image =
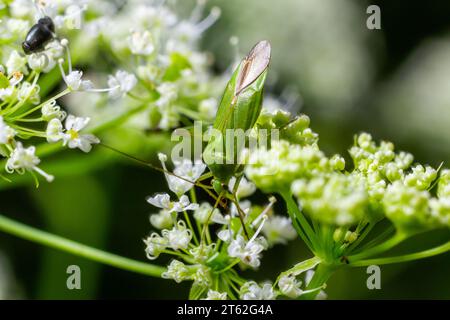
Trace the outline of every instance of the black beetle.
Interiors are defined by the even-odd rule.
[[[42,51],[46,43],[53,39],[54,35],[55,29],[54,23],[50,17],[46,16],[38,20],[38,22],[31,28],[26,37],[24,42],[22,43],[22,47],[26,55],[36,52]]]

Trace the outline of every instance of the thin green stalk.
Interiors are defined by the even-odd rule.
[[[353,255],[349,257],[348,258],[350,262],[355,261],[361,260],[368,257],[376,255],[382,253],[391,249],[403,241],[407,238],[407,236],[401,233],[397,233],[391,238],[384,242],[379,245],[372,248],[364,251],[358,254]]]
[[[96,134],[109,129],[115,126],[123,123],[133,115],[145,109],[146,105],[141,105],[122,114],[117,117],[103,123],[99,125],[88,130],[88,132]],[[36,147],[36,154],[41,158],[48,156],[63,150],[62,144],[56,144],[43,143]],[[2,160],[0,163],[0,172],[4,171],[5,163],[6,165],[6,160]]]
[[[296,224],[294,221],[298,221],[301,228],[297,228],[296,227],[297,231],[304,241],[312,251],[316,248],[316,236],[314,232],[309,223],[294,201],[290,192],[281,192],[281,196],[282,196],[287,206],[288,211],[295,228]]]
[[[375,225],[375,223],[368,223],[363,230],[364,231],[360,234],[359,235],[356,241],[350,245],[346,251],[347,253],[348,254],[354,250],[367,236],[373,228]]]
[[[34,79],[32,84],[30,88],[27,96],[25,97],[20,101],[12,108],[10,109],[6,109],[4,115],[9,115],[13,114],[21,108],[27,101],[31,96],[35,88],[40,75],[40,73],[37,73],[33,72],[30,76],[28,80],[34,75]]]
[[[56,100],[70,93],[71,92],[69,89],[65,89],[65,90],[59,93],[55,96],[50,99],[46,100],[45,102],[41,103],[37,106],[21,114],[11,118],[11,121],[15,121],[35,112],[36,111],[42,108],[42,106],[43,106],[51,101]]]
[[[234,261],[229,264],[229,265],[222,269],[216,272],[216,274],[219,274],[227,271],[234,267],[234,266],[240,262],[240,259],[235,259]]]
[[[324,286],[328,280],[338,268],[339,266],[322,263],[317,266],[317,267],[311,280],[307,286],[306,290],[313,290],[306,294],[301,296],[300,299],[304,299],[309,300],[315,299],[320,290],[315,290],[316,289]]]
[[[134,260],[93,248],[59,236],[37,229],[15,221],[4,216],[0,215],[0,230],[6,233],[34,242],[81,257],[118,268],[121,269],[146,275],[156,277],[160,277],[165,270],[165,268],[155,265]]]
[[[394,263],[404,262],[422,259],[437,255],[450,251],[450,240],[449,242],[434,248],[414,253],[399,256],[383,258],[363,260],[357,261],[352,263],[348,266],[359,267],[373,265],[393,264]]]
[[[385,230],[373,239],[359,247],[352,249],[355,250],[357,251],[355,252],[361,252],[372,247],[376,245],[386,238],[389,234],[393,233],[395,230],[394,226],[391,225]]]
[[[192,232],[193,239],[197,246],[199,243],[197,236],[190,219],[188,214],[186,210],[183,211],[184,217],[185,219],[188,226],[188,227]]]

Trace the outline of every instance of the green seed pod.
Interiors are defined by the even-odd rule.
[[[248,138],[246,134],[248,130],[253,128],[260,114],[262,105],[263,95],[263,89],[271,54],[271,48],[269,42],[265,41],[259,41],[250,52],[241,62],[233,74],[224,92],[213,126],[213,132],[203,154],[204,160],[215,177],[224,183],[228,183],[229,179],[233,176],[242,172],[244,166],[240,164],[241,152]],[[246,138],[242,139],[244,133]]]

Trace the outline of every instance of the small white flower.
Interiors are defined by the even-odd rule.
[[[249,200],[245,200],[240,202],[239,201],[239,206],[245,216],[246,216],[249,214],[251,207],[251,203]],[[240,215],[237,206],[233,203],[231,203],[230,210],[230,214],[232,217],[236,217]]]
[[[25,37],[30,28],[30,24],[27,20],[10,18],[6,22],[6,27],[9,32],[16,36],[20,38]]]
[[[43,105],[41,109],[42,114],[42,118],[46,121],[50,121],[52,119],[56,118],[60,120],[61,121],[65,119],[66,115],[67,115],[65,111],[61,110],[61,107],[57,105],[55,100],[51,100],[51,101]]]
[[[219,209],[217,208],[214,209],[209,203],[205,202],[204,201],[194,213],[194,217],[199,223],[204,224],[208,221],[208,224],[214,223],[221,224],[227,224],[228,220],[221,214]],[[209,222],[208,220],[209,217]]]
[[[168,244],[168,242],[166,238],[160,236],[156,233],[152,233],[150,236],[143,240],[146,245],[146,250],[145,248],[146,255],[148,259],[153,260],[157,258],[163,250],[165,250]]]
[[[2,116],[0,116],[0,144],[6,144],[10,142],[14,137],[16,133],[14,129],[13,129],[5,123]]]
[[[150,222],[155,228],[160,229],[165,229],[169,228],[173,226],[173,221],[171,213],[164,209],[162,209],[156,214],[152,214],[150,217]]]
[[[206,165],[201,161],[195,161],[194,163],[190,160],[186,159],[182,159],[181,161],[175,163],[174,175],[165,172],[165,176],[168,183],[169,189],[179,196],[187,192],[193,187],[195,182],[196,182],[206,169]],[[168,171],[165,165],[165,161],[167,161],[167,156],[160,153],[158,156],[165,171]]]
[[[53,143],[58,141],[62,139],[63,137],[63,126],[60,120],[56,118],[55,118],[51,120],[50,120],[47,126],[46,132],[47,140],[48,142]]]
[[[152,54],[155,50],[155,48],[152,35],[149,31],[145,31],[141,32],[137,31],[133,31],[129,37],[128,38],[129,47],[132,53],[138,55],[148,55]]]
[[[114,90],[109,91],[109,96],[114,99],[122,97],[132,90],[137,83],[137,79],[135,75],[126,72],[126,71],[118,70],[114,76],[110,75],[108,81],[108,86]]]
[[[30,54],[27,58],[29,67],[33,70],[39,72],[40,72],[47,66],[48,62],[48,58],[43,54],[39,54],[33,53],[34,54]]]
[[[256,187],[255,184],[249,181],[244,177],[242,177],[239,184],[237,192],[238,197],[240,198],[244,198],[250,196],[256,191]],[[236,179],[235,177],[232,177],[229,182],[228,186],[230,191],[233,191],[234,187],[235,187]]]
[[[260,265],[260,255],[262,251],[266,249],[265,239],[261,237],[257,239],[252,239],[246,243],[245,239],[241,235],[237,235],[236,239],[232,240],[228,248],[228,255],[231,257],[235,257],[240,259],[244,263],[254,268],[258,268]]]
[[[12,152],[9,158],[6,163],[5,170],[9,173],[17,172],[22,175],[25,171],[25,170],[34,171],[41,175],[49,182],[53,181],[54,177],[46,173],[36,166],[40,163],[40,159],[35,155],[36,148],[33,146],[24,149],[20,142],[17,142],[16,148]]]
[[[174,212],[181,212],[191,210],[195,210],[200,206],[195,203],[190,203],[189,198],[185,195],[181,196],[179,202],[171,202],[169,194],[165,193],[161,194],[157,194],[151,197],[147,197],[147,202],[159,208],[166,209],[169,213]]]
[[[246,283],[241,287],[241,296],[240,294],[241,299],[246,300],[271,300],[275,299],[276,296],[271,284],[269,283],[265,283],[261,288],[255,281],[251,281]]]
[[[84,152],[89,152],[92,148],[92,144],[100,143],[100,140],[92,134],[80,134],[81,130],[86,127],[90,120],[89,118],[76,117],[70,114],[65,121],[65,131],[62,135],[63,145],[67,145],[70,149],[78,148]]]
[[[0,89],[0,100],[7,101],[11,100],[12,99],[15,92],[15,91],[14,87],[6,87],[8,88]]]
[[[268,248],[268,244],[265,238],[261,236],[258,237],[267,219],[267,215],[262,215],[262,221],[257,229],[251,239],[247,243],[241,235],[237,235],[236,239],[232,240],[228,247],[228,255],[231,257],[235,257],[240,259],[243,263],[248,265],[254,268],[258,268],[260,265],[261,252]]]
[[[24,18],[32,16],[36,10],[35,9],[31,4],[29,0],[13,0],[9,5],[9,11],[10,9],[11,16],[18,18]]]
[[[201,265],[196,265],[196,269],[195,273],[192,274],[192,280],[193,278],[195,284],[204,287],[209,287],[211,283],[211,281],[210,268],[204,265],[199,264]]]
[[[64,52],[64,48],[61,43],[60,41],[55,39],[55,40],[49,42],[45,47],[45,53],[48,57],[51,63],[51,64],[55,63],[63,56]],[[45,73],[48,70],[44,70]]]
[[[23,82],[20,87],[17,94],[17,98],[22,101],[26,100],[36,105],[40,103],[40,96],[39,94],[40,88],[38,85],[34,85],[28,82]]]
[[[302,282],[297,280],[294,276],[285,276],[281,277],[278,283],[280,290],[283,294],[284,295],[291,298],[296,298],[302,294],[303,292],[300,288]]]
[[[156,101],[156,105],[160,108],[165,108],[170,105],[172,101],[176,100],[178,96],[178,89],[176,84],[169,82],[163,82],[162,84],[157,87],[157,90],[160,95],[159,99]]]
[[[180,261],[176,260],[172,260],[172,261],[167,268],[167,271],[162,274],[162,278],[167,279],[172,279],[178,283],[179,283],[185,280],[189,280],[191,278],[191,274],[188,269],[186,265]]]
[[[281,216],[271,216],[266,222],[262,230],[262,232],[268,241],[271,245],[278,244],[286,244],[288,241],[293,240],[298,236],[294,228],[293,228],[291,220],[289,218]]]
[[[210,12],[210,13],[207,17],[200,21],[197,16],[196,19],[189,21],[182,21],[176,26],[175,31],[176,36],[180,41],[188,43],[195,41],[200,35],[214,24],[221,15],[221,9],[217,7],[213,7]]]
[[[65,82],[68,88],[72,91],[78,91],[89,90],[93,88],[93,85],[91,81],[87,80],[82,80],[83,73],[82,71],[74,70],[64,77]]]
[[[209,259],[214,254],[215,254],[216,243],[213,243],[209,245],[203,243],[189,250],[189,252],[192,255],[196,262],[201,262],[203,263]]]
[[[230,229],[226,229],[224,230],[220,230],[217,234],[218,238],[224,242],[227,243],[231,241],[234,235],[234,232]]]
[[[81,6],[74,4],[70,4],[65,10],[64,15],[60,15],[55,17],[54,21],[56,26],[60,28],[65,27],[70,30],[73,29],[81,29],[81,25],[83,21],[83,12],[87,9],[87,5]]]
[[[15,49],[14,51],[12,51],[5,65],[8,71],[8,74],[12,74],[15,72],[20,72],[24,74],[28,74],[28,69],[26,65],[27,63],[27,59],[19,54]]]
[[[190,242],[192,238],[192,234],[191,230],[187,229],[184,221],[180,220],[170,231],[166,229],[162,231],[162,235],[167,241],[167,245],[174,250],[187,249]]]
[[[207,297],[204,299],[202,300],[227,300],[227,294],[226,292],[220,293],[222,292],[215,291],[210,289],[207,294]]]
[[[16,71],[18,72],[13,72],[10,79],[10,86],[14,87],[22,81],[24,76],[23,73]],[[4,72],[0,70],[0,72],[1,72],[3,73]]]

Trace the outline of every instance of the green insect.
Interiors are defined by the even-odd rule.
[[[227,135],[227,131],[232,133],[232,130],[239,130],[246,131],[253,128],[260,114],[262,105],[263,95],[263,90],[271,55],[271,47],[268,41],[260,41],[253,48],[236,69],[227,85],[220,104],[213,127],[221,135],[212,137],[205,149],[203,153],[203,159],[212,173],[215,179],[224,184],[228,184],[230,178],[234,176],[238,176],[242,174],[243,166],[238,160],[240,150],[235,140],[234,136]]]
[[[235,70],[227,85],[220,104],[213,127],[219,134],[212,137],[208,143],[203,154],[203,158],[213,176],[212,184],[218,195],[216,206],[222,197],[228,197],[236,205],[244,232],[248,238],[248,234],[244,222],[244,213],[239,204],[239,200],[236,196],[240,181],[243,175],[244,165],[238,160],[243,147],[236,143],[236,138],[233,132],[238,130],[242,133],[253,128],[260,114],[262,106],[264,85],[271,56],[271,47],[269,41],[259,41],[252,49]],[[225,191],[224,185],[228,185],[230,177],[237,177],[233,188],[231,196]]]

